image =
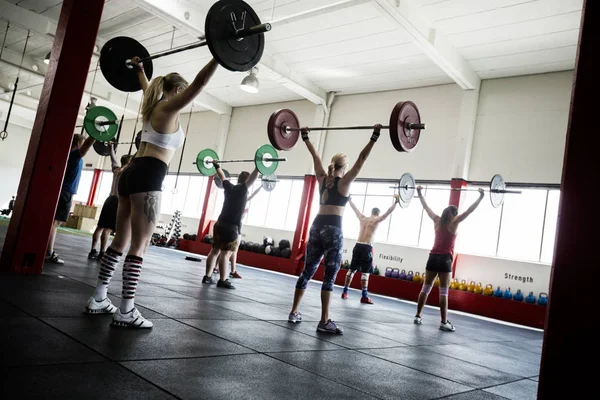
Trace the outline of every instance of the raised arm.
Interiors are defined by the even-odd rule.
[[[463,221],[478,207],[484,196],[484,190],[481,188],[479,188],[480,197],[464,212],[456,217],[456,221],[458,222],[462,222]]]
[[[218,65],[218,63],[213,58],[196,76],[193,82],[185,89],[171,98],[168,102],[165,103],[163,110],[169,112],[177,112],[182,109],[195,99],[207,84],[210,79],[213,75]]]
[[[81,157],[84,157],[88,152],[93,145],[96,140],[94,138],[90,137],[88,137],[84,142],[79,149],[79,150]]]
[[[255,190],[254,191],[248,198],[247,201],[249,201],[253,199],[258,193],[262,189],[262,185],[260,186]]]
[[[218,161],[219,160],[213,160],[212,162],[215,167],[218,178],[223,182],[228,179],[223,172]]]
[[[246,180],[245,184],[247,188],[249,188],[253,185],[257,178],[259,173],[257,169],[255,168],[250,174],[249,178]]]
[[[118,162],[114,148],[114,146],[112,142],[110,142],[108,143],[109,149],[109,153],[111,161],[111,166],[113,173],[120,167],[119,162]]]
[[[424,209],[430,218],[435,222],[439,219],[439,216],[433,212],[427,204],[426,200],[422,194],[422,186],[419,185],[417,188],[417,192],[419,196],[419,199]]]
[[[378,216],[377,221],[378,223],[383,221],[392,214],[392,213],[396,207],[396,206],[399,202],[399,197],[398,195],[394,195],[393,203],[387,211],[379,217]]]
[[[351,199],[350,198],[348,204],[350,204],[351,208],[352,208],[356,215],[359,219],[360,221],[363,217],[364,219],[364,215],[360,212]]]
[[[301,131],[301,137],[310,153],[313,159],[314,167],[316,176],[319,181],[320,182],[327,174],[322,164],[322,162],[316,150],[311,142],[308,137],[308,129],[304,127]]]
[[[135,67],[137,72],[139,82],[142,89],[143,93],[145,93],[148,87],[148,81],[144,71],[143,63],[140,62],[140,58],[136,56],[131,59],[131,63],[136,66]]]
[[[352,167],[344,176],[341,180],[341,183],[348,184],[355,180],[367,159],[375,143],[378,139],[380,134],[381,127],[380,123],[374,126],[374,130],[372,135],[368,143],[359,154],[358,158]]]

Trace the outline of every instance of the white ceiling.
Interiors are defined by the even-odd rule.
[[[380,1],[353,1],[353,5],[315,13],[307,17],[286,20],[291,16],[336,3],[341,0],[246,0],[265,22],[274,21],[272,30],[266,34],[266,55],[281,70],[288,71],[291,79],[320,93],[335,91],[338,95],[371,92],[451,83],[456,80],[443,69],[406,27],[390,16]],[[408,5],[411,16],[438,36],[444,36],[457,55],[466,61],[466,68],[482,79],[569,70],[574,68],[582,4],[582,0],[402,0],[402,6]],[[151,54],[199,40],[186,30],[151,14],[142,0],[106,0],[99,35],[99,44],[117,36],[130,36],[141,42]],[[246,73],[236,73],[220,68],[204,90],[218,102],[234,107],[302,99],[303,95],[263,71],[259,65],[260,93],[249,94],[239,89],[239,84]],[[52,45],[52,37],[33,33],[28,42],[25,61],[20,76],[19,89],[13,114],[15,118],[33,121],[46,67],[42,61]],[[201,48],[154,60],[154,76],[176,71],[182,73],[190,82],[211,56],[207,47]],[[27,32],[12,22],[0,63],[0,87],[7,91],[16,78]],[[99,98],[98,103],[112,108],[118,115],[122,114],[127,95],[109,86],[99,70],[94,80],[97,57],[93,57],[86,88]],[[57,0],[8,0],[8,2],[56,21],[59,16],[62,2]],[[178,3],[196,6],[206,12],[216,0],[170,0],[175,8]],[[138,91],[129,95],[127,119],[136,116],[141,95]],[[5,114],[10,93],[0,94],[0,113]],[[0,40],[4,40],[6,23],[0,20]],[[81,112],[89,99],[89,94],[83,96]],[[197,103],[193,110],[205,109]],[[39,71],[30,70],[36,64]]]

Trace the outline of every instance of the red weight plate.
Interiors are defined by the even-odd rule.
[[[281,109],[272,113],[272,114],[268,122],[268,136],[271,143],[277,150],[286,151],[294,147],[300,137],[300,133],[298,130],[292,131],[286,131],[286,127],[293,128],[299,128],[299,122],[298,118],[294,112],[288,109]]]
[[[406,101],[404,102],[399,102],[394,108],[391,114],[389,126],[390,136],[392,142],[395,149],[400,152],[411,152],[416,146],[419,140],[420,134],[420,129],[408,129],[408,124],[413,123],[421,124],[420,114],[417,107],[412,101]]]

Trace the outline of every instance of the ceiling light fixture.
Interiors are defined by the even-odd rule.
[[[32,68],[34,71],[38,71],[39,69],[38,65],[34,64],[33,63]]]
[[[258,93],[259,91],[259,82],[256,76],[257,71],[259,70],[256,68],[252,68],[250,72],[249,70],[249,75],[244,78],[241,83],[240,86],[241,89],[249,93]]]
[[[29,96],[32,96],[32,91],[31,90],[27,90],[26,94]]]
[[[44,59],[44,63],[48,65],[50,62],[50,58],[51,54],[52,53],[48,52]]]

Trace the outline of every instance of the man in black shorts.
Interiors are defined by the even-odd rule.
[[[83,135],[75,134],[73,140],[66,167],[60,194],[55,215],[55,220],[51,230],[45,261],[49,263],[60,264],[64,264],[64,262],[54,250],[54,246],[57,229],[62,223],[67,221],[71,210],[73,195],[77,193],[80,178],[83,167],[83,158],[88,152],[96,140],[91,137],[85,139]]]
[[[121,163],[120,167],[112,143],[108,143],[109,146],[113,178],[110,195],[105,201],[102,208],[97,226],[92,237],[92,244],[88,259],[95,259],[100,260],[108,246],[108,238],[110,234],[116,230],[116,224],[118,204],[118,197],[117,188],[118,180],[121,174],[133,158],[131,155],[123,155],[121,158]],[[96,245],[100,239],[100,253],[96,249]]]
[[[238,237],[240,233],[239,229],[244,212],[247,200],[249,188],[253,185],[258,176],[258,171],[255,167],[251,174],[245,171],[239,174],[237,185],[233,185],[225,176],[216,160],[213,163],[216,169],[218,177],[223,182],[224,196],[224,201],[222,209],[218,219],[213,228],[213,240],[212,249],[207,258],[206,265],[206,274],[203,278],[202,283],[214,284],[215,280],[211,276],[217,260],[219,258],[219,269],[220,279],[217,283],[217,287],[232,289],[236,289],[227,278],[227,263],[233,251],[237,250],[237,245]],[[221,257],[218,256],[223,253]]]

